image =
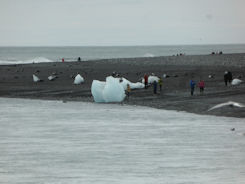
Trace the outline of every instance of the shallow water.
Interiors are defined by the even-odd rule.
[[[67,183],[71,184],[76,183],[153,183],[206,183],[220,183],[224,184],[245,183],[245,119],[208,116],[203,116],[181,112],[159,110],[145,107],[75,102],[48,101],[0,98],[0,184],[27,183]],[[234,127],[236,131],[230,131]]]

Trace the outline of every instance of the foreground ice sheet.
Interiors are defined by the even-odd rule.
[[[197,115],[179,112],[159,110],[143,107],[73,102],[64,103],[57,101],[47,101],[16,99],[8,99],[0,98],[0,184],[30,183],[46,184],[50,183],[61,184],[100,183],[104,184],[113,183],[143,184],[176,183],[236,184],[245,183],[245,119],[227,118]],[[234,126],[235,132],[231,130]]]

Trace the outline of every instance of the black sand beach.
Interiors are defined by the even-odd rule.
[[[104,81],[107,76],[111,75],[113,71],[117,72],[123,77],[133,82],[140,81],[146,72],[149,76],[152,73],[160,77],[165,73],[171,77],[163,79],[163,88],[161,93],[158,88],[158,94],[153,95],[153,88],[131,90],[130,98],[119,104],[140,105],[163,109],[192,112],[192,113],[234,117],[245,117],[245,108],[226,107],[207,112],[208,109],[217,104],[229,101],[234,101],[245,104],[245,83],[238,86],[224,85],[224,72],[227,70],[232,71],[233,77],[245,81],[245,54],[223,54],[221,55],[180,56],[143,58],[111,59],[92,61],[71,62],[57,63],[47,63],[12,65],[4,65],[0,66],[0,97],[24,98],[50,99],[68,101],[80,101],[93,102],[93,98],[91,94],[91,84],[94,79]],[[200,95],[198,87],[196,87],[194,96],[190,96],[189,82],[191,78],[197,82],[202,78],[205,82],[205,90],[203,95]],[[73,85],[74,77],[78,72],[84,77],[85,81],[82,85]],[[37,74],[44,82],[33,83],[32,74]],[[55,72],[58,78],[52,82],[46,78]],[[214,78],[209,78],[210,74]]]

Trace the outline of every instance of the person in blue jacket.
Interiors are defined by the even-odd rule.
[[[190,81],[191,95],[193,96],[196,83],[194,82],[196,81],[190,80]]]

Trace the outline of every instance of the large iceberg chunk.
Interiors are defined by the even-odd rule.
[[[124,100],[125,96],[125,90],[127,89],[127,85],[129,84],[131,89],[136,89],[143,88],[146,86],[145,85],[139,82],[135,83],[133,83],[128,80],[124,78],[115,78],[111,76],[110,76],[106,78],[106,82],[99,81],[97,80],[93,80],[91,88],[91,91],[95,102],[120,102]]]
[[[111,76],[110,76],[106,78],[106,82],[102,82],[97,80],[95,80],[92,82],[91,91],[95,102],[120,102],[124,100],[125,96],[125,91],[123,87],[120,83],[118,79]]]
[[[106,82],[99,81],[97,80],[93,80],[91,88],[91,91],[95,102],[105,102],[105,100],[103,94],[104,89],[106,84]]]
[[[105,102],[120,102],[124,100],[125,96],[125,91],[123,87],[118,81],[118,80],[110,76],[106,78],[106,83],[105,87],[103,91],[103,95],[105,100]]]

